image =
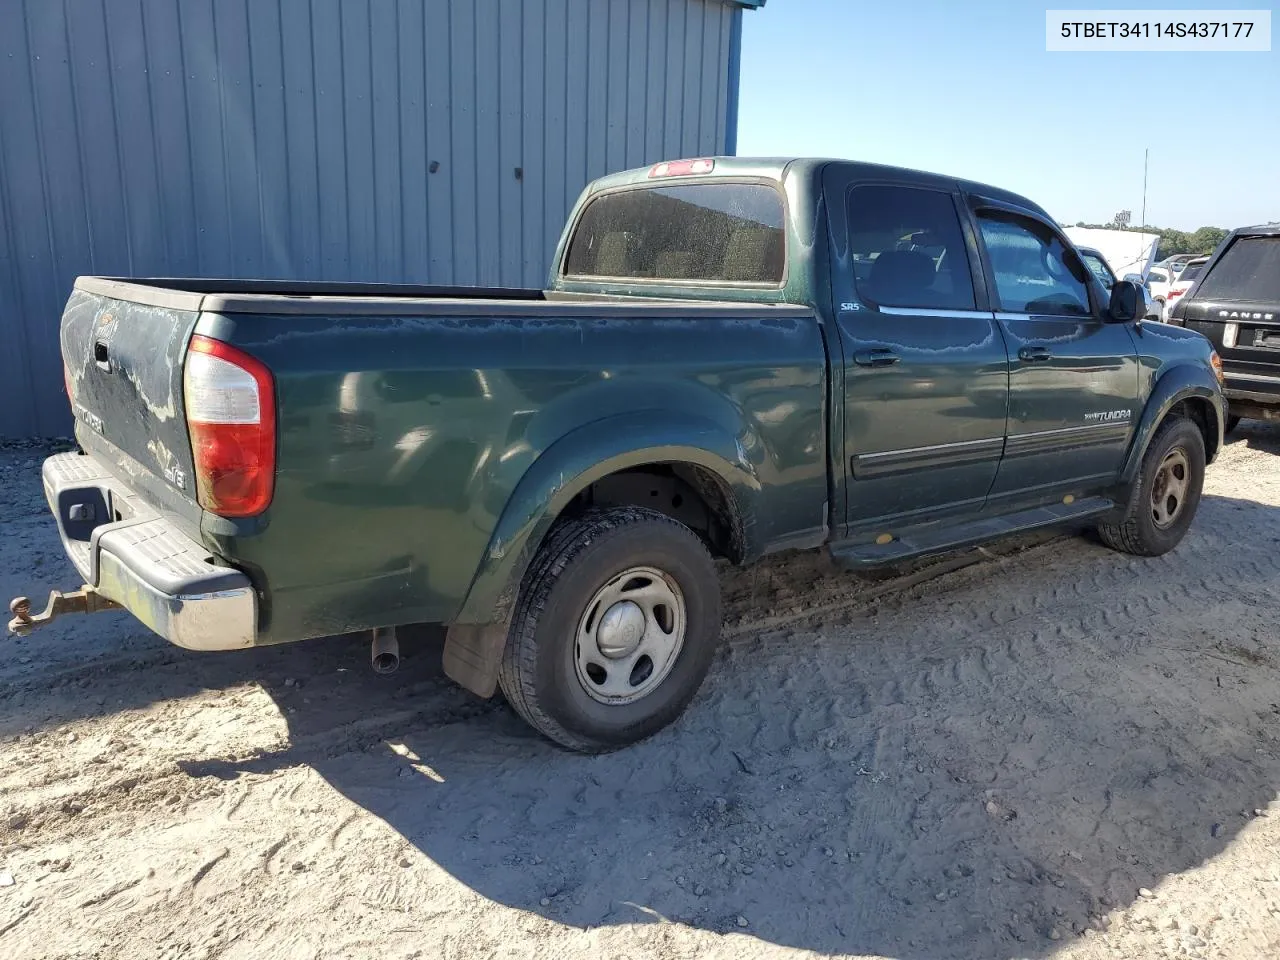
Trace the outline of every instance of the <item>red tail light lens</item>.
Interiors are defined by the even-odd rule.
[[[1175,288],[1170,291],[1168,295],[1170,299],[1176,298],[1182,296],[1190,288]]]
[[[273,378],[266,366],[246,353],[217,340],[195,334],[190,342],[184,368],[184,400],[193,453],[198,503],[205,509],[225,517],[249,517],[264,511],[273,495],[275,464],[275,411]]]

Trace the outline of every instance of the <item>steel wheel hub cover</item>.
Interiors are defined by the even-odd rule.
[[[610,606],[601,619],[596,635],[599,650],[605,657],[616,660],[630,655],[638,648],[643,636],[646,624],[644,612],[636,603],[630,600],[622,600]]]
[[[1157,527],[1164,528],[1172,524],[1180,514],[1190,485],[1190,468],[1186,454],[1181,447],[1177,447],[1167,453],[1159,467],[1152,487],[1151,504],[1152,518]]]
[[[656,689],[668,676],[683,647],[688,616],[683,594],[674,578],[655,567],[635,566],[617,574],[597,590],[583,612],[576,631],[574,654],[577,678],[583,690],[595,701],[613,705],[632,703]]]

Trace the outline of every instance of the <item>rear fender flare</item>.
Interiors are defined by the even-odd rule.
[[[1217,430],[1217,444],[1215,450],[1221,448],[1225,416],[1225,405],[1220,386],[1211,370],[1199,364],[1184,363],[1172,366],[1159,376],[1144,409],[1120,477],[1121,486],[1127,488],[1135,481],[1148,447],[1161,423],[1176,404],[1189,399],[1207,400],[1214,412],[1214,422],[1210,427]]]
[[[501,623],[510,619],[524,574],[549,529],[572,499],[596,481],[618,471],[654,463],[684,463],[698,465],[713,473],[730,492],[736,511],[743,551],[747,558],[758,556],[763,548],[752,532],[761,486],[746,452],[759,441],[750,435],[735,435],[726,427],[706,418],[638,413],[598,420],[578,428],[553,443],[523,475],[505,505],[455,623],[465,624]]]

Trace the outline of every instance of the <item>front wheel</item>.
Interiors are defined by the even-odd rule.
[[[721,617],[719,583],[713,561],[702,541],[687,527],[653,510],[630,507],[596,511],[562,524],[551,533],[525,579],[501,664],[499,684],[510,705],[533,727],[561,745],[584,752],[601,752],[645,739],[674,720],[693,698],[710,667],[719,633]]]
[[[1163,423],[1148,447],[1124,513],[1119,519],[1099,524],[1098,531],[1104,542],[1114,549],[1142,556],[1157,556],[1171,550],[1181,541],[1194,517],[1202,492],[1206,461],[1203,437],[1195,423],[1183,418],[1172,418]]]

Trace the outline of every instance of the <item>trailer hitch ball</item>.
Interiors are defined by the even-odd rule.
[[[101,596],[92,586],[84,585],[78,590],[69,592],[51,591],[45,611],[32,615],[30,599],[22,596],[14,598],[8,606],[13,617],[8,624],[9,631],[22,637],[35,629],[52,622],[61,615],[73,613],[90,613],[119,608],[120,604]]]

